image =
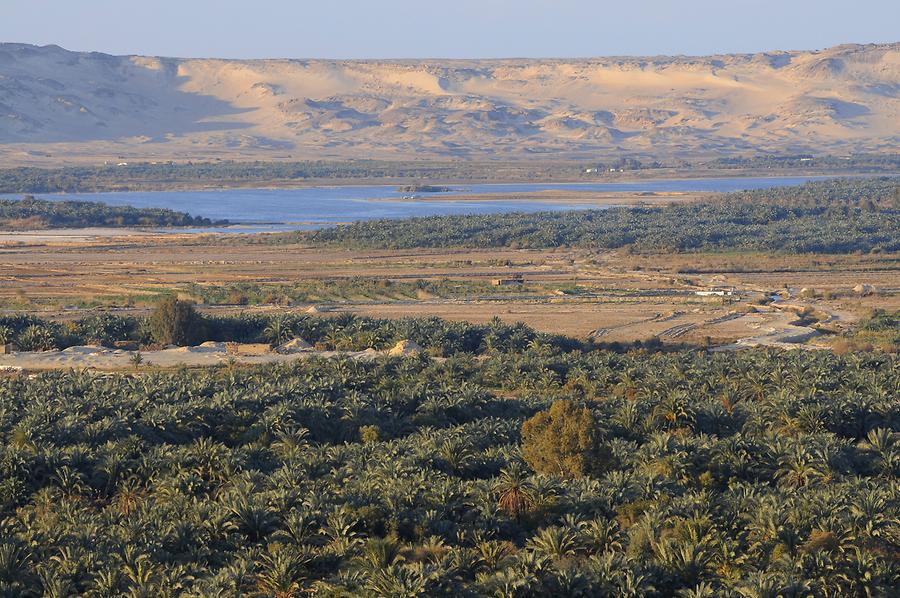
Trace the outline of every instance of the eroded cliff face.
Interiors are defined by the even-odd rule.
[[[546,155],[559,158],[626,152],[660,156],[723,155],[756,151],[856,152],[895,149],[900,141],[900,44],[837,47],[817,52],[791,52],[703,57],[619,57],[573,60],[488,60],[366,61],[177,59],[70,52],[60,48],[5,44],[0,45],[0,156],[12,163],[40,159],[137,158],[349,158],[454,157],[519,159]]]

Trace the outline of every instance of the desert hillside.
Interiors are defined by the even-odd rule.
[[[622,153],[662,156],[716,156],[764,151],[827,152],[895,150],[900,140],[900,43],[887,45],[841,46],[822,51],[700,57],[620,57],[587,59],[367,61],[176,59],[71,52],[58,47],[0,44],[0,160],[7,164],[114,159],[235,159],[443,157],[520,159],[539,155],[566,158],[612,155]]]

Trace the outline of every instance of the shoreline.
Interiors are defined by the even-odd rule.
[[[477,193],[457,195],[430,194],[424,197],[406,198],[370,198],[361,201],[377,203],[443,203],[514,202],[558,205],[591,206],[606,208],[645,205],[663,205],[699,201],[716,196],[717,192],[697,192],[663,191],[657,192],[631,191],[613,192],[542,190],[541,191],[510,193]],[[302,227],[321,227],[353,223],[356,219],[339,222],[294,221],[232,222],[227,225],[204,227],[93,227],[26,229],[20,230],[0,230],[0,247],[31,243],[84,241],[101,238],[172,236],[185,236],[239,234],[269,234],[275,232],[293,232],[278,230],[241,230],[265,227],[296,227],[297,231],[306,230]]]

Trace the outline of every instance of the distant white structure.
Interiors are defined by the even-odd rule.
[[[724,297],[729,296],[733,296],[737,290],[733,287],[715,287],[711,289],[695,291],[695,295],[700,296],[720,296]]]

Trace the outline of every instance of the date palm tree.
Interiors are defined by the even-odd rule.
[[[562,561],[574,557],[581,549],[577,532],[570,528],[559,526],[554,526],[542,529],[529,540],[529,547],[538,555],[558,561]]]
[[[518,521],[534,507],[536,503],[535,489],[521,464],[514,463],[508,467],[503,469],[494,487],[494,491],[497,496],[497,505],[500,510]]]
[[[783,485],[793,488],[798,488],[814,484],[826,476],[829,472],[827,465],[811,451],[803,447],[795,446],[779,460],[779,467],[776,473],[776,477]]]
[[[276,598],[292,598],[300,594],[306,575],[304,567],[311,560],[305,553],[291,547],[276,544],[271,546],[268,551],[262,554],[260,561],[260,570],[257,576],[257,588],[266,595],[270,595]]]
[[[272,346],[280,346],[294,337],[293,322],[290,317],[283,315],[278,315],[271,318],[268,323],[263,332],[264,336]]]
[[[866,450],[872,453],[876,458],[876,466],[880,473],[885,476],[894,476],[900,469],[900,434],[887,428],[876,428],[868,432],[866,439],[862,446]]]

